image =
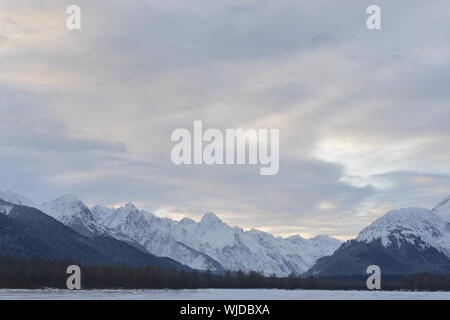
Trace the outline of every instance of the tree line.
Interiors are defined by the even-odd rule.
[[[82,271],[81,276],[82,289],[200,289],[204,288],[287,289],[357,290],[366,290],[366,276],[340,277],[303,277],[292,275],[287,277],[265,276],[260,273],[253,271],[246,273],[241,271],[235,272],[227,271],[221,275],[208,271],[198,271],[170,270],[157,267],[148,267],[136,268],[124,266],[108,266],[80,265]],[[66,288],[66,282],[69,275],[66,272],[68,266],[75,263],[68,261],[49,261],[0,257],[0,288],[29,289],[56,288]],[[419,274],[404,276],[382,276],[382,290],[450,290],[450,275]]]

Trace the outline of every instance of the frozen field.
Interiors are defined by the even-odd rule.
[[[96,290],[76,291],[48,289],[44,290],[0,290],[0,299],[38,299],[51,300],[55,299],[60,300],[97,300],[101,299],[112,300],[120,299],[129,300],[237,300],[404,300],[428,300],[432,299],[445,300],[450,300],[450,292],[403,292],[397,291],[393,292],[377,291],[338,291],[316,290],[267,290],[227,289],[177,290]]]

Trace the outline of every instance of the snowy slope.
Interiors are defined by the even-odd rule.
[[[388,246],[392,244],[399,245],[406,243],[433,247],[450,258],[450,224],[441,218],[441,217],[430,210],[421,208],[408,208],[395,211],[390,211],[362,231],[356,239],[358,241],[368,242],[379,239],[384,246]]]
[[[291,290],[269,289],[193,289],[173,290],[169,289],[159,290],[129,290],[66,290],[47,288],[40,290],[6,289],[0,289],[0,299],[3,300],[159,300],[191,300],[200,301],[201,305],[206,300],[257,300],[262,302],[266,300],[356,300],[444,300],[450,300],[450,292],[446,291],[438,291],[434,292],[426,291],[404,291],[370,290]],[[257,315],[253,318],[257,319]]]
[[[206,213],[198,223],[188,218],[178,221],[158,217],[145,211],[139,211],[133,204],[129,204],[124,207],[115,210],[102,207],[96,207],[92,208],[95,218],[103,226],[131,237],[148,250],[152,254],[169,257],[193,268],[219,270],[223,268],[236,271],[241,270],[245,271],[256,270],[268,274],[287,275],[292,273],[301,274],[314,264],[317,259],[325,255],[330,255],[341,244],[338,240],[323,236],[307,240],[297,236],[286,239],[274,237],[270,234],[254,230],[247,232],[237,227],[231,227],[224,223],[214,213]]]
[[[420,208],[409,208],[387,212],[386,214],[361,231],[357,238],[343,244],[333,255],[319,259],[316,264],[304,275],[335,276],[365,274],[367,266],[374,264],[380,266],[384,274],[398,275],[403,274],[430,273],[450,273],[450,227],[448,211],[450,196],[441,202],[435,209],[431,210]]]
[[[149,252],[157,256],[168,257],[173,259],[192,268],[202,270],[223,271],[223,267],[216,261],[207,255],[188,246],[172,235],[173,231],[178,228],[178,223],[174,220],[159,218],[148,212],[139,210],[132,204],[130,203],[123,207],[118,209],[112,209],[99,206],[93,207],[92,211],[97,221],[103,226],[117,235],[123,235],[131,238],[138,243]]]
[[[0,213],[3,214],[7,215],[10,213],[14,206],[12,205],[21,205],[31,207],[37,207],[37,206],[33,201],[18,193],[11,191],[0,191]],[[8,203],[2,203],[2,201],[6,202]]]
[[[245,231],[238,227],[232,227],[224,223],[213,213],[206,213],[199,222],[186,218],[180,221],[158,217],[148,212],[138,209],[130,203],[121,208],[113,209],[97,206],[90,209],[77,197],[73,195],[66,195],[41,205],[34,206],[85,236],[106,236],[115,238],[129,243],[140,249],[161,257],[169,257],[192,268],[204,270],[222,271],[226,269],[236,271],[249,271],[254,270],[262,272],[267,275],[274,274],[281,276],[292,274],[301,274],[311,267],[321,257],[332,254],[340,245],[340,241],[324,236],[320,236],[310,239],[306,239],[296,236],[285,238],[275,237],[268,233],[256,230]],[[26,198],[18,195],[7,194],[9,200],[13,199],[18,203],[24,203]],[[1,210],[7,211],[8,207]]]
[[[38,206],[38,209],[49,215],[83,235],[88,237],[95,236],[110,236],[110,233],[103,227],[96,222],[89,208],[75,195],[65,195]]]
[[[36,205],[33,201],[20,194],[10,191],[0,191],[0,199],[10,203],[13,204],[27,206],[31,207],[35,207]]]
[[[441,201],[433,210],[418,208],[409,208],[389,212],[361,231],[357,238],[341,246],[338,240],[325,236],[318,236],[310,239],[294,236],[287,238],[275,237],[271,234],[253,229],[246,231],[238,227],[229,226],[213,213],[206,213],[199,222],[186,218],[180,221],[158,217],[148,212],[138,209],[130,203],[121,208],[113,209],[97,206],[90,209],[74,195],[63,196],[42,205],[36,205],[29,199],[13,192],[0,192],[0,198],[10,203],[35,207],[50,215],[83,235],[112,237],[132,244],[136,247],[158,256],[169,257],[188,266],[196,269],[221,271],[225,269],[249,271],[254,270],[269,274],[284,276],[292,273],[301,274],[321,260],[320,264],[313,271],[320,274],[321,270],[329,272],[345,262],[348,266],[361,269],[368,263],[363,257],[373,258],[377,256],[393,272],[414,272],[414,267],[424,271],[447,270],[450,264],[450,196]],[[0,207],[0,213],[8,214],[12,207],[4,202]]]
[[[12,210],[14,206],[9,203],[7,203],[0,199],[0,214],[7,215],[9,215]]]
[[[450,222],[450,195],[449,195],[438,204],[432,211],[448,222]]]
[[[312,240],[303,239],[298,236],[287,238],[277,238],[267,233],[255,230],[245,231],[238,227],[231,227],[224,223],[213,213],[206,213],[199,223],[193,223],[183,226],[182,231],[190,237],[181,237],[179,233],[173,233],[180,240],[197,250],[205,253],[221,263],[224,269],[249,271],[253,270],[262,272],[268,275],[273,274],[284,276],[291,274],[301,274],[314,264],[316,260],[324,255],[330,255],[341,243],[337,240],[328,241],[325,237]]]
[[[68,261],[79,264],[114,266],[135,266],[144,267],[148,266],[172,269],[191,270],[172,260],[166,258],[156,257],[140,250],[122,241],[109,237],[85,237],[74,230],[39,210],[31,207],[11,204],[0,200],[0,209],[6,207],[9,211],[7,215],[0,213],[0,256],[24,259],[34,259],[46,261]]]

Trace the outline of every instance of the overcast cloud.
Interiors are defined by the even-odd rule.
[[[206,211],[214,211],[228,224],[261,229],[279,235],[300,234],[307,237],[325,233],[343,239],[354,237],[361,229],[388,210],[406,206],[431,207],[450,192],[450,38],[449,1],[330,1],[267,0],[63,1],[59,0],[25,1],[0,1],[0,189],[12,189],[40,202],[67,193],[75,193],[90,205],[119,205],[129,201],[144,209],[173,218],[188,216],[197,219]],[[170,133],[177,128],[192,128],[194,120],[202,120],[206,128],[280,128],[280,172],[274,176],[259,176],[259,166],[174,166],[170,160]],[[366,7],[376,2],[382,8],[382,31],[369,31],[366,27]],[[66,29],[66,9],[69,4],[78,4],[82,11],[82,30],[73,32]]]

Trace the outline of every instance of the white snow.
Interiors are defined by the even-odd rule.
[[[448,222],[450,222],[450,195],[449,195],[436,206],[432,211]]]
[[[0,204],[0,214],[9,215],[9,214],[13,208],[13,206],[8,204]]]
[[[57,198],[36,207],[43,212],[51,216],[61,222],[77,230],[84,230],[93,235],[110,235],[110,233],[96,222],[89,208],[75,195],[69,194]]]
[[[121,208],[113,209],[97,206],[90,209],[75,195],[66,195],[41,205],[33,205],[37,208],[84,235],[87,232],[94,235],[107,235],[124,241],[137,243],[156,256],[169,257],[181,263],[196,269],[205,270],[221,270],[221,269],[249,271],[256,270],[268,275],[275,274],[279,276],[286,276],[292,273],[301,274],[311,267],[321,257],[332,254],[340,244],[338,240],[323,236],[307,239],[297,236],[286,238],[275,237],[267,233],[255,230],[247,232],[238,227],[232,227],[226,224],[213,213],[206,213],[199,223],[187,217],[180,221],[158,217],[148,212],[137,209],[131,202]],[[14,198],[21,199],[19,194]]]
[[[36,205],[33,201],[17,193],[10,191],[0,191],[0,199],[1,199],[12,204],[27,206],[31,207],[35,207]]]
[[[424,292],[402,291],[346,291],[338,290],[334,291],[326,290],[287,290],[265,289],[222,289],[156,290],[68,290],[47,289],[43,290],[0,290],[0,300],[199,300],[303,300],[450,300],[450,292]]]
[[[340,245],[339,241],[326,236],[318,237],[309,240],[296,236],[288,238],[277,238],[267,233],[255,230],[247,232],[240,228],[227,225],[213,213],[206,213],[198,223],[188,218],[178,221],[165,218],[160,218],[148,212],[138,210],[133,204],[128,204],[120,209],[111,209],[97,206],[92,209],[93,215],[102,226],[118,233],[127,235],[146,248],[149,252],[158,256],[166,256],[194,268],[204,270],[208,269],[217,270],[214,260],[219,263],[224,269],[246,271],[255,270],[263,272],[268,275],[273,273],[283,276],[293,273],[302,273],[312,266],[318,258],[331,254]]]
[[[419,238],[424,245],[433,247],[450,257],[450,224],[439,216],[430,210],[421,208],[408,208],[400,210],[390,211],[369,226],[362,230],[356,239],[358,241],[370,242],[379,238],[384,246],[392,245],[389,237],[397,239],[396,244],[401,246],[401,241],[405,241],[414,244]]]
[[[97,206],[90,209],[74,195],[67,195],[36,207],[74,229],[80,225],[91,233],[111,236],[121,240],[138,243],[149,252],[157,256],[169,257],[192,268],[206,270],[217,270],[221,268],[246,271],[256,270],[268,275],[273,274],[284,276],[294,273],[300,274],[311,268],[319,258],[332,254],[340,245],[339,241],[330,237],[321,235],[310,239],[294,236],[287,238],[275,237],[268,233],[253,229],[249,231],[229,226],[213,213],[208,213],[198,222],[186,217],[180,221],[158,217],[129,203],[121,208],[114,209]],[[391,245],[393,239],[397,246],[404,242],[415,243],[433,247],[450,257],[450,195],[432,210],[420,208],[409,208],[389,212],[361,231],[356,240],[369,242],[378,239],[386,246]],[[31,200],[12,192],[1,192],[0,199],[19,204],[34,204]],[[6,214],[9,208],[0,208]]]

